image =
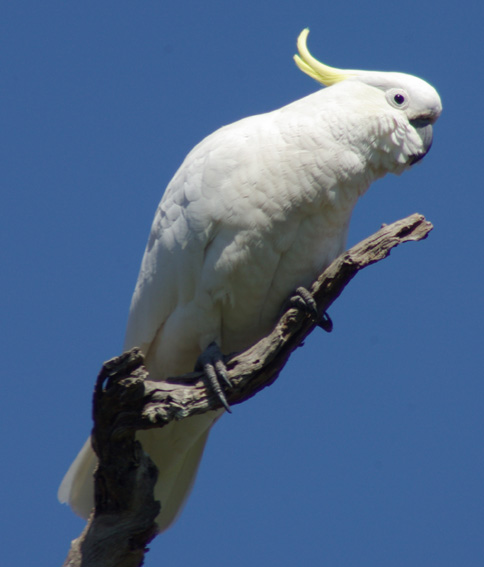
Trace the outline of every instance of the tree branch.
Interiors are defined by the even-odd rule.
[[[221,403],[206,386],[202,374],[195,372],[161,382],[150,381],[139,349],[132,350],[105,363],[97,379],[93,402],[93,446],[99,458],[99,465],[95,475],[95,497],[96,507],[85,529],[79,538],[73,541],[65,566],[74,567],[136,567],[142,564],[147,545],[156,535],[155,520],[161,504],[153,499],[153,490],[157,475],[156,468],[135,439],[136,430],[162,427],[171,421],[222,408]],[[225,393],[231,406],[242,403],[275,381],[291,354],[314,328],[317,322],[312,315],[290,307],[282,316],[271,333],[246,351],[225,358],[229,377],[233,387]],[[319,314],[323,314],[336,299],[358,271],[388,256],[392,248],[405,242],[424,239],[433,227],[422,215],[414,214],[381,229],[336,259],[314,283],[310,290],[316,302]]]

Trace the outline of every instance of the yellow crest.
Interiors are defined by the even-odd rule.
[[[324,64],[315,59],[310,53],[307,47],[307,38],[310,30],[306,27],[300,34],[297,41],[297,46],[299,54],[294,56],[295,62],[299,69],[323,85],[329,86],[355,75],[355,73],[331,67]]]

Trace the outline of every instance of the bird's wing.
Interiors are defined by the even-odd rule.
[[[220,129],[206,138],[190,152],[168,186],[156,213],[142,262],[130,309],[124,346],[125,350],[138,345],[146,355],[155,340],[159,347],[159,331],[176,309],[180,310],[190,303],[212,274],[205,274],[208,250],[213,250],[213,244],[221,227],[232,222],[238,225],[235,208],[240,201],[250,202],[250,182],[238,177],[242,164],[255,167],[253,152],[248,150],[253,142],[249,140],[248,132],[252,130],[251,124],[260,122],[260,118],[252,117]],[[236,226],[229,231],[231,235],[240,227]],[[240,155],[247,152],[248,159],[244,160]],[[210,280],[208,285],[215,287]]]
[[[188,221],[187,207],[199,197],[201,178],[199,150],[189,154],[167,188],[155,215],[131,304],[124,345],[125,350],[138,345],[146,354],[160,329],[176,308],[189,302],[193,297],[203,264],[204,251],[211,237],[213,222],[209,212],[204,216],[199,214],[198,227]]]

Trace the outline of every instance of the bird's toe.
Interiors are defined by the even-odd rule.
[[[222,387],[222,383],[227,387],[231,389],[232,385],[228,377],[226,368],[220,348],[214,341],[201,353],[197,361],[195,369],[203,372],[210,387],[226,410],[231,414],[231,410]]]
[[[318,312],[317,304],[309,290],[307,288],[300,286],[295,291],[288,301],[289,307],[294,307],[303,311],[313,316],[317,321],[317,325],[327,332],[331,332],[333,328],[333,323],[327,312],[325,312],[320,316]]]

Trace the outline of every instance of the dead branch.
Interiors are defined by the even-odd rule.
[[[220,402],[206,386],[202,374],[195,372],[161,382],[150,381],[139,349],[134,349],[105,363],[98,377],[93,398],[93,446],[99,458],[99,465],[95,475],[95,497],[96,507],[85,529],[79,538],[74,540],[64,565],[71,567],[137,567],[142,564],[147,545],[156,535],[155,520],[161,504],[153,499],[153,490],[157,475],[156,468],[135,439],[136,430],[162,427],[171,421],[221,408]],[[235,405],[243,402],[274,382],[290,356],[317,324],[313,316],[291,307],[283,314],[271,334],[244,352],[225,357],[232,388],[226,392],[229,403]],[[310,290],[316,302],[320,314],[324,313],[335,300],[358,271],[388,256],[392,248],[407,241],[423,240],[433,227],[422,215],[414,214],[381,229],[336,259],[314,283]]]

